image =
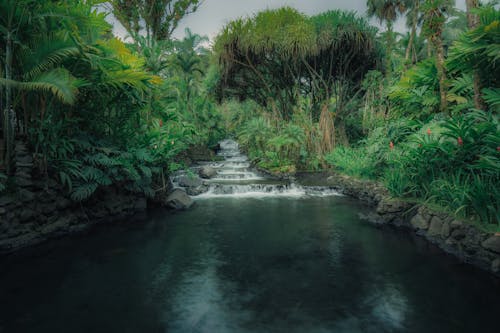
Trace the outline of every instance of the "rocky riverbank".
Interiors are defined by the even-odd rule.
[[[33,160],[32,156],[23,143],[17,143],[16,148],[16,172],[13,178],[15,182],[14,190],[9,192],[0,194],[0,253],[8,253],[55,238],[84,231],[97,224],[123,220],[146,212],[149,205],[163,206],[175,210],[182,210],[190,207],[193,203],[190,197],[183,191],[169,186],[164,193],[153,200],[149,200],[142,194],[134,193],[112,186],[101,188],[88,200],[84,202],[75,202],[69,199],[67,193],[61,185],[52,179],[45,180],[33,176]]]
[[[21,248],[37,244],[52,238],[83,231],[96,224],[112,221],[121,220],[146,211],[148,202],[144,196],[128,193],[124,193],[112,188],[105,189],[96,194],[90,201],[83,204],[73,202],[62,195],[56,183],[49,181],[48,188],[44,182],[33,182],[30,188],[24,187],[14,193],[0,197],[0,253],[12,252]]]
[[[488,271],[500,277],[500,234],[490,233],[481,230],[472,224],[455,218],[449,214],[441,212],[417,203],[399,199],[392,198],[386,188],[376,182],[357,179],[349,176],[333,173],[300,173],[296,175],[298,181],[305,184],[316,185],[322,184],[334,188],[347,195],[357,198],[377,208],[370,216],[364,217],[372,223],[401,227],[416,233],[439,247],[446,252],[458,257],[462,262],[469,263]]]

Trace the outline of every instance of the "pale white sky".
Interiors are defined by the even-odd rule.
[[[223,26],[228,22],[236,18],[244,16],[250,16],[261,10],[269,8],[278,8],[284,6],[291,6],[308,15],[316,14],[325,11],[335,9],[353,10],[364,16],[366,12],[366,0],[204,0],[203,3],[196,12],[186,17],[174,33],[174,37],[181,38],[184,36],[184,30],[187,26],[195,33],[208,36],[211,40],[215,37]],[[123,38],[126,34],[124,30],[116,20],[109,18],[113,25],[115,34]],[[397,31],[405,31],[404,21],[400,19],[397,23],[395,27]],[[465,11],[465,0],[456,0],[456,7]],[[372,24],[378,24],[377,20],[373,20]]]

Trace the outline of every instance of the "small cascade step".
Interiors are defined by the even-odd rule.
[[[339,194],[334,190],[323,187],[303,187],[287,181],[266,178],[253,171],[247,156],[240,152],[238,144],[233,140],[225,140],[220,143],[220,151],[216,154],[224,160],[213,162],[200,162],[197,167],[192,168],[191,173],[197,173],[200,168],[206,166],[214,168],[217,173],[215,177],[211,179],[203,180],[203,185],[206,191],[195,197],[200,199],[226,196],[233,197],[269,197],[280,196],[291,197],[314,196],[325,196]],[[175,185],[181,177],[189,176],[189,172],[181,171],[171,177]]]
[[[232,172],[234,173],[218,173],[218,174],[213,180],[219,179],[226,180],[251,179],[259,179],[263,178],[259,176],[254,173],[246,172],[242,172],[238,173]]]

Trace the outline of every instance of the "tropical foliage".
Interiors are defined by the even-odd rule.
[[[33,153],[38,173],[45,178],[55,178],[65,186],[71,198],[76,201],[86,200],[102,187],[114,185],[133,192],[140,192],[153,197],[157,179],[165,179],[171,165],[177,165],[178,156],[195,144],[209,145],[219,139],[222,134],[217,122],[217,110],[204,92],[201,62],[207,63],[208,59],[198,47],[203,38],[189,33],[184,41],[158,41],[137,35],[134,44],[127,44],[111,35],[111,27],[98,7],[101,1],[73,1],[41,2],[28,0],[16,1],[1,1],[2,14],[0,48],[1,76],[0,80],[3,134],[6,151],[4,164],[8,176],[14,173],[14,145],[16,140],[25,140]],[[177,9],[184,13],[193,9],[178,2]],[[208,119],[214,122],[211,129],[202,130]],[[169,23],[170,33],[177,23]],[[5,189],[4,175],[1,190]]]
[[[58,179],[74,200],[85,200],[104,187],[112,185],[153,197],[169,171],[180,168],[192,146],[212,146],[227,135],[235,136],[256,166],[277,173],[328,169],[383,182],[393,195],[437,205],[457,215],[499,227],[500,149],[499,125],[500,91],[499,83],[500,13],[497,4],[468,0],[466,14],[454,8],[454,0],[367,1],[367,15],[378,19],[385,27],[381,32],[360,14],[336,10],[309,16],[289,7],[270,9],[227,23],[212,43],[187,29],[183,40],[170,38],[182,18],[199,8],[200,1],[62,1],[2,0],[0,4],[0,98],[3,156],[0,192],[16,185],[10,179],[15,172],[14,147],[17,140],[27,141],[41,177]],[[125,27],[132,41],[129,45],[111,35],[112,27],[105,21],[107,7]],[[404,16],[410,32],[401,34],[393,30],[394,21]]]
[[[500,226],[498,194],[500,170],[498,108],[500,104],[498,78],[499,32],[499,10],[492,4],[471,5],[467,16],[453,7],[453,1],[368,1],[369,15],[375,16],[388,27],[388,31],[376,34],[374,28],[364,28],[366,21],[350,13],[335,11],[309,17],[289,8],[264,11],[251,18],[229,22],[216,41],[215,54],[219,63],[220,82],[215,92],[219,99],[226,101],[223,108],[229,130],[233,132],[258,166],[276,172],[293,172],[299,170],[315,170],[328,167],[354,176],[379,180],[396,196],[406,197],[442,207],[459,216]],[[393,20],[406,13],[410,34],[399,37],[392,29]],[[346,58],[338,58],[334,45],[342,45],[342,49],[353,50]],[[366,38],[356,41],[348,39],[360,30],[367,32]],[[329,71],[330,55],[336,56],[335,71]],[[471,14],[477,17],[476,24],[468,28],[467,19]],[[483,105],[477,110],[477,84]],[[239,103],[228,98],[240,100],[252,99],[255,103]],[[353,76],[336,75],[342,68]],[[379,45],[384,45],[385,53],[379,51]],[[350,60],[349,65],[343,68],[344,60]],[[267,29],[270,25],[282,29]],[[369,65],[360,68],[359,62]]]

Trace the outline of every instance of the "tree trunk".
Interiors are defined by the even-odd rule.
[[[473,14],[473,10],[479,7],[479,1],[477,0],[466,0],[467,19],[469,28],[472,29],[476,28],[479,24],[479,17],[474,12]]]
[[[447,108],[447,77],[445,65],[444,49],[442,41],[440,34],[432,37],[431,39],[435,47],[436,53],[436,65],[438,76],[439,81],[440,97],[440,112],[446,112]]]
[[[387,44],[386,51],[387,49],[386,62],[386,75],[387,81],[390,85],[390,79],[392,75],[392,56],[393,36],[393,26],[392,21],[387,21]]]
[[[474,106],[478,109],[484,109],[484,105],[481,94],[481,79],[478,70],[474,68],[473,75],[474,101]],[[479,24],[479,17],[472,11],[478,7],[479,0],[466,0],[467,17],[468,25],[469,29],[475,29]]]
[[[323,154],[330,152],[334,148],[336,144],[335,139],[335,128],[334,123],[335,119],[330,112],[328,106],[328,99],[322,107],[319,124],[319,128],[321,137],[320,150]]]
[[[5,165],[7,174],[12,174],[12,162],[14,142],[13,123],[13,119],[11,110],[12,98],[12,93],[11,88],[8,84],[6,87],[6,101],[3,113],[4,132],[5,154]],[[12,80],[12,34],[9,30],[6,37],[5,70],[5,76],[6,80]]]
[[[417,27],[419,10],[419,0],[415,0],[414,3],[413,13],[412,18],[412,26],[409,39],[408,45],[406,51],[405,58],[405,62],[408,63],[410,59],[410,55],[412,51],[413,47],[414,39],[415,41]]]

